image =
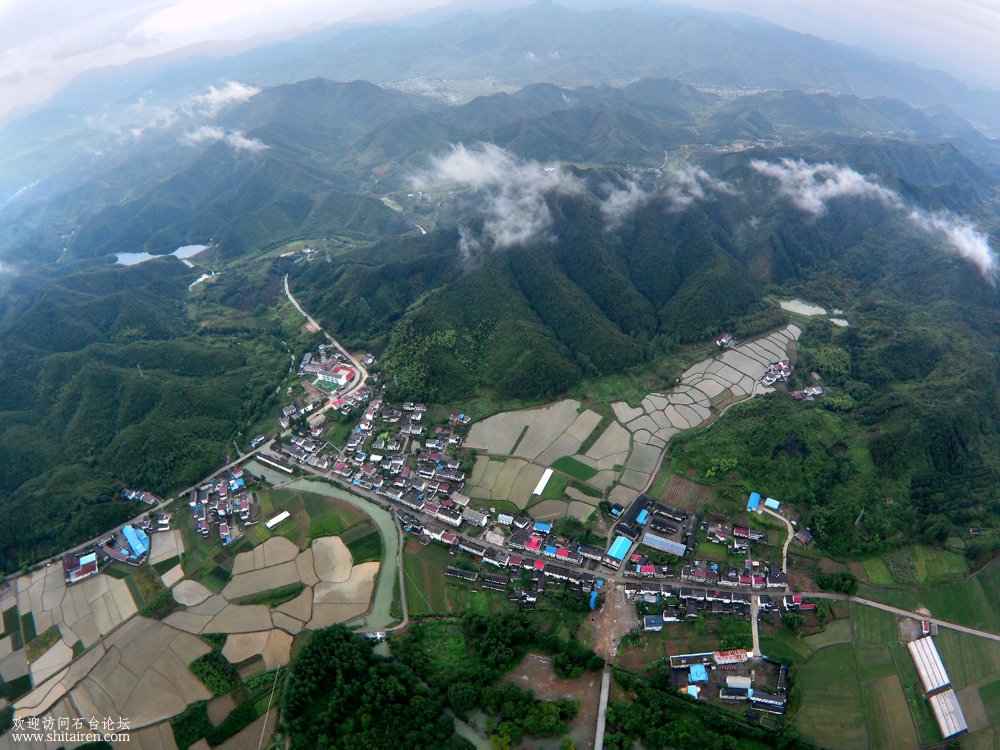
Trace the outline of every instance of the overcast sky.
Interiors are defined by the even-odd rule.
[[[162,53],[207,40],[235,40],[338,21],[393,18],[411,10],[446,4],[446,0],[151,0],[0,0],[0,117],[18,107],[46,100],[80,71]],[[1000,56],[995,52],[1000,38],[1000,0],[687,0],[690,5],[716,10],[738,10],[801,31],[865,47],[881,53],[948,70],[973,83],[1000,88]]]

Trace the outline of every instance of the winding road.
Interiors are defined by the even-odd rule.
[[[339,349],[349,360],[360,376],[355,384],[346,392],[339,394],[338,398],[344,398],[351,395],[363,386],[368,377],[368,372],[359,360],[355,357],[339,342],[335,339],[306,312],[292,294],[289,286],[288,275],[286,274],[283,281],[285,293],[288,299],[295,308],[306,320],[312,326],[319,332],[323,333],[327,340]]]

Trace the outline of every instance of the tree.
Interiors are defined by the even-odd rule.
[[[782,622],[793,634],[798,634],[805,621],[805,616],[797,612],[789,612],[782,615]]]

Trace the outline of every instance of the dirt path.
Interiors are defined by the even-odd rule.
[[[752,646],[755,657],[760,657],[762,653],[759,640],[759,598],[757,594],[751,594],[751,608],[750,615],[752,631]]]
[[[782,521],[786,525],[787,531],[787,536],[783,546],[782,557],[782,571],[787,573],[787,551],[791,541],[794,536],[794,530],[790,521],[782,515],[766,507],[762,510],[770,515],[775,517]]]

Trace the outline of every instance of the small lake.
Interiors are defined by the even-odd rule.
[[[785,310],[807,316],[826,315],[827,312],[825,308],[796,299],[779,301],[780,307]]]
[[[133,266],[160,257],[165,257],[165,255],[153,255],[146,252],[139,252],[137,253],[119,253],[116,257],[116,263],[125,266]],[[182,260],[195,256],[209,247],[207,245],[184,245],[171,253],[167,254]]]

